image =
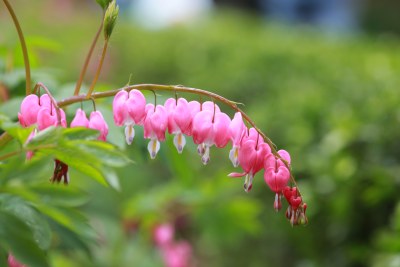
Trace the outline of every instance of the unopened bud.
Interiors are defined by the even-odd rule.
[[[96,0],[96,2],[103,8],[101,9],[106,9],[106,8],[112,0]]]
[[[104,20],[104,36],[107,41],[110,37],[112,33],[114,26],[115,26],[119,11],[119,6],[117,5],[115,0],[112,0],[108,5],[105,13]]]

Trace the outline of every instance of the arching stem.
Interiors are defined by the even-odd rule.
[[[90,48],[87,55],[83,66],[81,70],[80,75],[75,88],[74,95],[79,95],[80,89],[84,78],[93,53],[95,47],[99,37],[102,31],[104,23],[104,11],[103,14],[100,26],[93,40]]]
[[[298,187],[293,175],[292,170],[288,162],[284,159],[278,154],[277,149],[274,143],[258,128],[253,120],[243,111],[237,107],[237,103],[233,101],[227,99],[217,94],[204,90],[195,88],[180,86],[169,85],[147,84],[139,84],[135,85],[126,86],[122,88],[108,91],[95,93],[91,94],[94,99],[108,97],[113,96],[122,90],[130,91],[134,89],[141,90],[147,90],[155,92],[156,91],[170,91],[174,93],[177,92],[193,93],[202,96],[206,96],[218,101],[226,105],[237,112],[241,113],[244,120],[248,122],[260,135],[268,145],[269,145],[274,156],[279,159],[283,162],[290,172],[290,179],[294,186]],[[59,107],[66,106],[77,102],[82,101],[88,100],[87,96],[74,96],[58,102]],[[301,196],[300,190],[299,195]]]
[[[108,45],[108,39],[105,39],[104,45],[103,48],[102,53],[98,67],[96,71],[96,73],[93,80],[88,92],[86,96],[86,99],[88,99],[90,98],[92,94],[98,79],[103,65],[107,49]]]
[[[23,33],[16,15],[13,9],[8,0],[3,0],[4,4],[6,5],[7,9],[11,16],[17,31],[19,38],[22,50],[24,62],[25,69],[26,83],[26,95],[29,95],[31,92],[31,77],[30,68],[29,57],[25,40]]]

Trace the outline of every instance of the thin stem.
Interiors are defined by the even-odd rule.
[[[200,89],[181,86],[168,85],[148,84],[138,84],[136,85],[126,86],[122,88],[108,91],[95,93],[91,94],[94,99],[108,97],[113,96],[122,90],[129,91],[133,89],[141,90],[158,91],[164,91],[181,92],[197,94],[197,95],[210,97],[228,106],[232,109],[242,114],[243,119],[249,123],[260,135],[268,145],[269,145],[274,156],[279,159],[283,162],[290,172],[290,180],[297,188],[297,184],[292,173],[289,163],[278,154],[277,149],[274,143],[258,128],[253,120],[243,111],[237,107],[237,103],[214,93],[204,90]],[[77,102],[82,101],[88,100],[87,96],[74,96],[58,102],[58,107],[66,106]],[[299,190],[300,197],[301,195]]]
[[[86,96],[86,99],[89,99],[91,96],[98,79],[102,68],[102,66],[104,62],[105,57],[108,45],[108,39],[105,39],[105,42],[103,48],[102,53],[98,67],[96,71],[96,73],[93,80],[88,92]]]
[[[85,75],[91,58],[97,42],[103,28],[104,20],[104,11],[103,14],[100,26],[92,42],[91,46],[87,55],[83,66],[81,70],[80,75],[75,88],[74,95],[78,95],[80,91],[83,80]]]
[[[0,156],[0,161],[4,160],[17,155],[23,152],[23,150],[17,150],[19,151],[14,151]]]
[[[31,79],[30,66],[28,53],[26,44],[23,33],[16,15],[10,4],[7,0],[3,0],[3,1],[7,8],[11,16],[17,31],[19,38],[22,50],[24,62],[26,79],[26,95],[29,95],[31,92]]]

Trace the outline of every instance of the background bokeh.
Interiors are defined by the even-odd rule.
[[[242,188],[242,181],[228,178],[226,174],[235,171],[228,160],[229,148],[212,150],[209,166],[203,166],[191,140],[182,155],[178,155],[169,135],[155,160],[150,160],[147,151],[147,143],[138,127],[134,143],[129,147],[124,144],[123,130],[113,125],[111,105],[112,99],[98,101],[97,108],[103,112],[110,125],[109,141],[124,151],[136,163],[117,169],[120,191],[99,184],[71,169],[71,187],[86,191],[89,200],[77,209],[87,217],[96,234],[92,241],[83,245],[58,238],[56,230],[49,255],[53,266],[164,266],[151,237],[154,225],[166,222],[176,225],[176,239],[188,240],[193,246],[193,266],[289,266],[308,267],[321,266],[352,266],[393,267],[400,266],[400,207],[399,203],[400,164],[400,40],[397,34],[400,21],[382,10],[394,10],[391,1],[368,1],[357,3],[348,29],[326,27],[317,20],[277,19],[259,5],[245,7],[236,1],[209,6],[194,20],[187,24],[181,21],[158,27],[141,26],[129,1],[121,2],[121,16],[115,29],[97,90],[116,89],[130,83],[180,84],[208,90],[245,104],[243,108],[277,146],[291,153],[293,170],[308,206],[309,226],[292,228],[282,211],[276,214],[272,207],[274,195],[263,182],[262,173],[256,176],[253,190],[247,195]],[[59,99],[71,95],[83,61],[101,18],[101,11],[94,1],[36,1],[13,2],[26,36],[32,62],[34,80],[44,82]],[[0,113],[15,119],[24,91],[24,73],[17,36],[6,10],[0,4]],[[53,164],[48,164],[35,173],[27,184],[46,184]],[[89,83],[101,53],[101,38],[85,82]],[[70,120],[80,104],[66,109]],[[159,102],[174,95],[160,93]],[[91,104],[84,103],[84,110],[91,111]],[[181,95],[190,99],[199,99],[195,96]],[[231,117],[233,112],[223,107]],[[154,101],[149,93],[146,100]]]

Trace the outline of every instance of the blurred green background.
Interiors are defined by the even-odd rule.
[[[98,109],[103,112],[110,126],[109,141],[122,149],[136,163],[117,170],[121,191],[103,186],[72,170],[70,187],[85,191],[90,199],[77,209],[87,217],[96,234],[90,243],[62,239],[55,228],[49,255],[52,266],[163,266],[161,258],[151,239],[151,230],[156,223],[169,222],[176,226],[178,239],[187,240],[193,245],[193,266],[277,266],[281,267],[348,266],[400,267],[400,164],[400,41],[396,35],[381,34],[364,35],[360,32],[344,36],[330,36],[306,26],[282,26],[239,11],[217,9],[204,20],[190,26],[180,25],[160,30],[147,30],[139,27],[125,14],[119,21],[113,34],[98,90],[116,89],[126,85],[132,73],[131,83],[179,84],[208,90],[245,104],[243,108],[277,146],[291,153],[293,170],[308,206],[309,226],[292,228],[282,211],[276,214],[273,208],[274,195],[264,183],[261,172],[256,176],[253,190],[247,195],[242,188],[242,181],[228,178],[226,174],[235,171],[228,160],[229,148],[212,150],[210,165],[204,167],[191,140],[182,155],[178,155],[169,135],[155,160],[150,160],[146,149],[147,141],[142,139],[142,131],[138,128],[134,143],[128,147],[124,144],[123,129],[113,126],[111,105],[112,99],[98,101]],[[26,36],[32,62],[34,80],[44,82],[58,99],[71,95],[83,61],[101,18],[101,10],[94,5],[75,3],[69,12],[57,8],[52,1],[16,1],[15,8]],[[24,93],[24,75],[18,40],[9,16],[0,4],[0,64],[1,100],[0,113],[15,119]],[[50,163],[32,175],[32,181],[26,181],[26,186],[47,183],[52,167]],[[90,83],[101,51],[101,38],[85,82]],[[66,109],[70,120],[80,104]],[[162,92],[159,101],[173,96]],[[84,109],[91,112],[91,105],[85,102]],[[199,100],[195,96],[183,95],[189,99]],[[233,112],[223,108],[231,117]]]

